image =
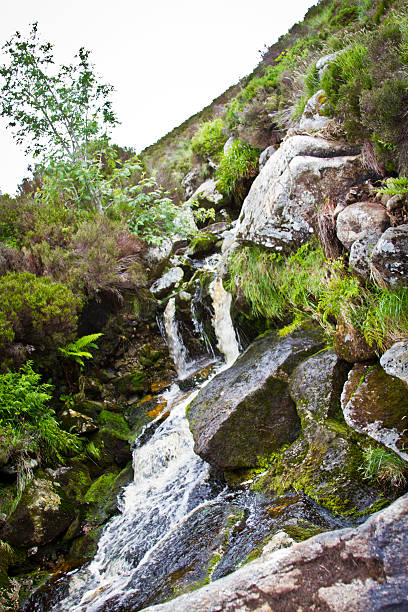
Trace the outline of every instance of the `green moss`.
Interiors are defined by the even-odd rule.
[[[109,430],[116,436],[124,440],[128,440],[130,436],[130,429],[123,416],[119,414],[106,410],[102,410],[99,415],[98,420],[103,429]]]

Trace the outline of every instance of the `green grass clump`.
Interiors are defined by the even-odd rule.
[[[247,143],[236,140],[232,144],[228,151],[222,156],[216,172],[216,177],[218,180],[217,186],[220,191],[227,195],[234,194],[239,198],[244,196],[244,181],[253,177],[258,173],[259,156],[260,152],[258,148],[254,147]]]
[[[407,481],[406,475],[408,466],[406,462],[395,453],[388,451],[383,448],[370,446],[363,452],[364,464],[360,468],[364,479],[371,480],[376,480],[385,485],[391,487],[401,487],[405,485]]]
[[[224,124],[221,118],[217,118],[210,121],[203,122],[192,139],[192,151],[199,157],[204,160],[205,160],[209,157],[217,161],[220,157],[222,155],[223,147],[227,139],[227,136],[224,130]]]
[[[276,318],[280,320],[284,319],[289,312],[296,313],[303,312],[309,315],[316,310],[316,305],[325,271],[325,259],[321,248],[313,243],[309,243],[300,248],[296,253],[284,257],[278,254],[270,253],[255,246],[245,247],[233,255],[230,261],[229,271],[230,275],[229,289],[236,294],[240,289],[249,303],[253,316],[262,316],[269,319]]]

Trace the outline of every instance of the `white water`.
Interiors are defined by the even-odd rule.
[[[232,296],[224,289],[221,278],[217,278],[209,285],[210,294],[213,301],[214,315],[212,322],[217,339],[217,347],[223,355],[227,364],[231,364],[236,360],[239,355],[240,351],[230,313]]]
[[[169,300],[164,313],[164,325],[170,354],[172,358],[176,368],[179,379],[187,378],[190,370],[189,365],[187,362],[187,350],[183,343],[179,333],[177,320],[175,315],[176,311],[175,299],[174,297]]]
[[[127,486],[120,501],[121,513],[108,523],[100,539],[96,556],[88,566],[73,574],[69,581],[69,593],[63,600],[51,608],[54,612],[93,612],[111,609],[108,601],[115,596],[115,604],[126,601],[132,594],[137,593],[137,579],[153,553],[198,507],[212,502],[192,500],[192,494],[197,487],[205,485],[209,474],[209,466],[194,453],[192,437],[185,414],[186,407],[199,391],[184,395],[175,383],[166,394],[162,394],[172,412],[167,420],[159,426],[148,442],[135,450],[133,456],[134,482]]]

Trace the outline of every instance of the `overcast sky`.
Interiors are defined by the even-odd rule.
[[[139,151],[155,141],[205,106],[242,77],[251,72],[261,58],[260,50],[274,42],[294,24],[302,19],[308,8],[314,4],[313,0],[293,0],[283,3],[272,0],[144,0],[15,0],[3,8],[0,24],[1,46],[17,30],[27,33],[32,22],[38,21],[40,35],[55,44],[55,55],[59,62],[70,63],[75,53],[82,46],[92,51],[92,60],[102,81],[115,86],[114,107],[121,123],[113,132],[113,140],[122,146],[130,146]],[[9,133],[1,126],[0,141],[0,191],[14,193],[17,185],[28,173],[26,169],[29,161],[13,141]]]

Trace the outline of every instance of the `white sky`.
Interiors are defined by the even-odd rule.
[[[302,19],[313,0],[292,0],[283,3],[273,0],[135,0],[16,0],[7,3],[3,0],[5,4],[0,23],[0,47],[18,30],[27,33],[32,22],[38,21],[41,37],[55,44],[55,56],[59,62],[70,63],[81,45],[93,52],[91,58],[103,83],[112,83],[116,90],[113,98],[114,108],[121,123],[113,132],[113,141],[123,146],[132,146],[139,152],[208,104],[230,86],[252,71],[261,58],[259,51],[273,43],[295,23]],[[28,173],[26,169],[29,161],[13,141],[10,133],[0,127],[0,191],[13,194],[17,186]]]

